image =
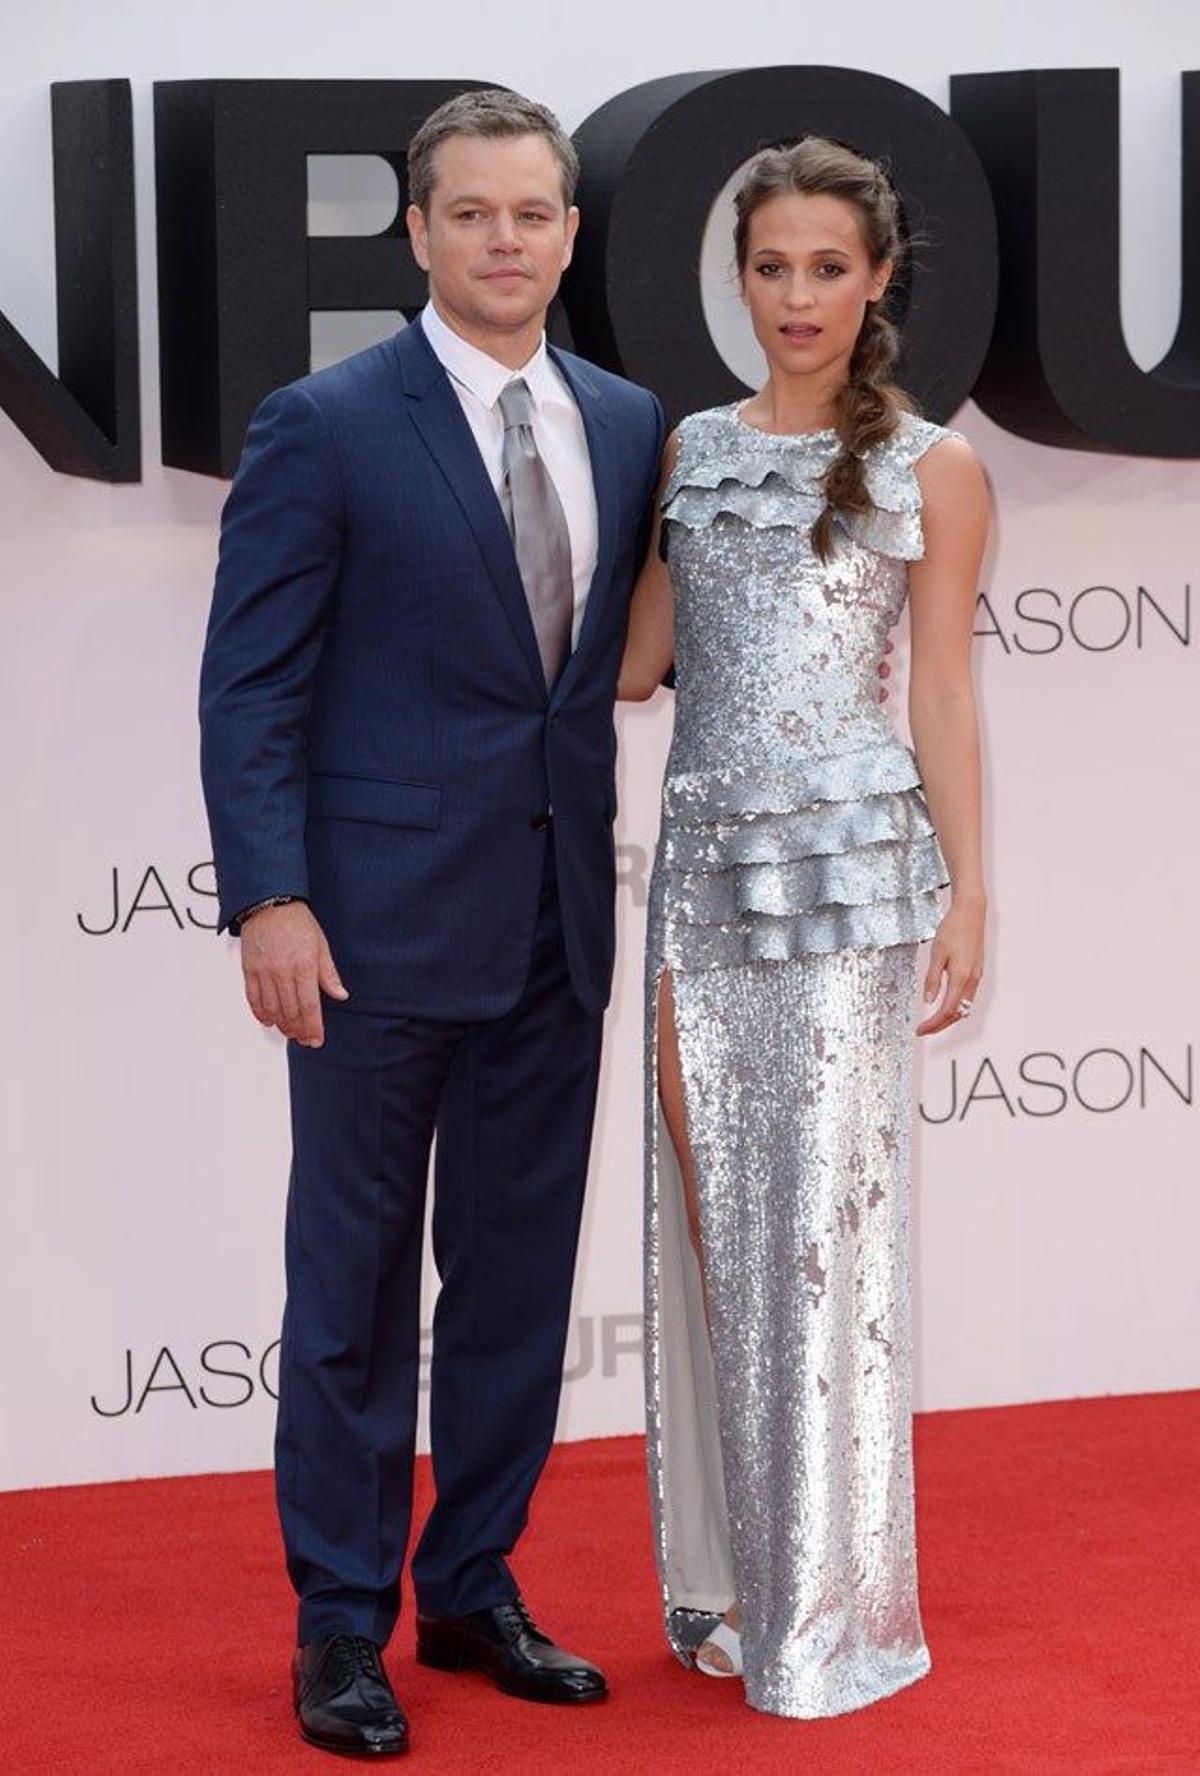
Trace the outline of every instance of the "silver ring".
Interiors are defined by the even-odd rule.
[[[966,999],[961,999],[958,1005],[956,1015],[961,1018],[969,1016],[973,1008],[974,1000]]]

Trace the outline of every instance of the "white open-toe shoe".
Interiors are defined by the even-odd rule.
[[[742,1649],[740,1632],[722,1620],[713,1630],[697,1650],[695,1657],[695,1668],[706,1676],[716,1678],[729,1678],[743,1675]],[[722,1669],[708,1663],[701,1656],[706,1648],[711,1646],[724,1653],[729,1661],[731,1669]]]

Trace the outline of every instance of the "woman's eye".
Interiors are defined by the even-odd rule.
[[[783,269],[777,262],[765,262],[758,265],[757,270],[760,275],[767,277],[773,277]]]
[[[818,268],[822,275],[828,275],[835,278],[844,274],[845,268],[839,262],[827,262]]]

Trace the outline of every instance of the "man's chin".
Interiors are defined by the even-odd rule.
[[[506,330],[521,329],[543,316],[549,299],[543,300],[527,283],[508,291],[487,292],[477,306],[478,319],[484,325]]]

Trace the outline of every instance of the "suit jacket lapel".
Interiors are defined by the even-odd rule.
[[[608,595],[617,545],[618,487],[616,440],[597,385],[577,359],[568,361],[552,345],[549,353],[574,395],[582,417],[588,445],[597,510],[597,556],[579,638],[556,683],[551,700],[552,705],[561,702],[581,668],[598,625],[604,598]]]
[[[479,546],[490,577],[518,643],[540,690],[545,694],[545,681],[528,603],[507,524],[462,407],[449,378],[417,323],[394,335],[397,360],[417,430],[448,483]]]

